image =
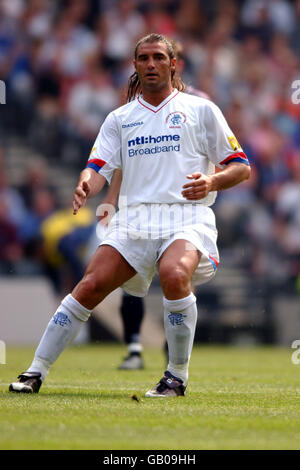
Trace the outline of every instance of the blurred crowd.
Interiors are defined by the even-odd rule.
[[[142,36],[150,32],[157,32],[179,41],[183,47],[184,68],[182,76],[185,83],[207,93],[214,102],[220,106],[252,165],[252,176],[249,181],[231,190],[221,193],[215,206],[220,234],[220,248],[232,265],[247,268],[252,276],[293,291],[300,287],[300,105],[292,101],[293,85],[300,78],[300,1],[274,0],[134,0],[0,0],[0,77],[6,84],[6,106],[1,106],[0,203],[0,274],[42,272],[49,275],[58,291],[67,290],[65,273],[67,269],[74,282],[81,277],[83,266],[82,250],[94,228],[94,214],[87,208],[79,219],[70,216],[70,208],[59,206],[49,171],[52,165],[59,164],[61,171],[78,173],[83,168],[101,124],[110,111],[123,103],[128,79],[133,70],[132,60],[135,43]],[[8,138],[15,135],[43,157],[40,163],[28,168],[22,184],[13,188],[8,181],[5,153]]]

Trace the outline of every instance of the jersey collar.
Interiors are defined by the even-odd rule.
[[[156,107],[145,101],[142,97],[142,95],[139,95],[138,100],[139,103],[146,108],[155,113],[159,112],[162,108],[168,104],[179,92],[177,89],[174,89],[172,93],[169,95]]]

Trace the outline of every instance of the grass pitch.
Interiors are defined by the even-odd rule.
[[[0,449],[135,449],[159,450],[210,449],[300,449],[300,367],[291,363],[291,349],[268,348],[195,347],[192,356],[188,392],[186,397],[163,399],[147,399],[142,395],[160,379],[165,366],[162,351],[146,349],[145,354],[146,369],[142,371],[118,371],[117,367],[124,353],[124,347],[111,345],[73,347],[66,350],[54,366],[39,394],[29,395],[7,393],[8,385],[18,374],[26,369],[33,356],[33,348],[10,348],[7,352],[7,365],[0,365]],[[136,395],[141,401],[131,399],[132,395]]]

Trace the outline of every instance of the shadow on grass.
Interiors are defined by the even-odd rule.
[[[33,400],[46,398],[55,399],[55,398],[60,399],[62,398],[65,399],[77,398],[89,400],[92,399],[104,399],[115,400],[126,399],[131,400],[131,395],[133,394],[129,394],[118,392],[112,392],[108,393],[99,391],[99,393],[89,393],[88,391],[80,392],[67,392],[61,391],[57,392],[47,391],[46,390],[41,393],[37,394],[30,394],[12,393],[8,391],[5,391],[1,393],[3,397],[13,400],[27,397]]]
[[[98,393],[78,392],[80,393],[74,392],[75,393],[69,392],[47,392],[40,395],[41,396],[52,398],[75,398],[88,399],[86,400],[93,399],[103,399],[118,400],[124,398],[130,399],[130,395],[127,395],[123,393],[104,393],[100,392]]]

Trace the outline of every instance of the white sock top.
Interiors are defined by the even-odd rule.
[[[163,304],[165,308],[169,311],[173,311],[174,312],[183,310],[191,305],[196,302],[196,298],[194,294],[192,292],[190,295],[184,298],[175,300],[169,300],[164,297],[163,298]]]
[[[92,311],[93,310],[89,310],[82,305],[70,294],[69,294],[62,300],[61,305],[64,307],[78,319],[82,321],[87,321]]]

